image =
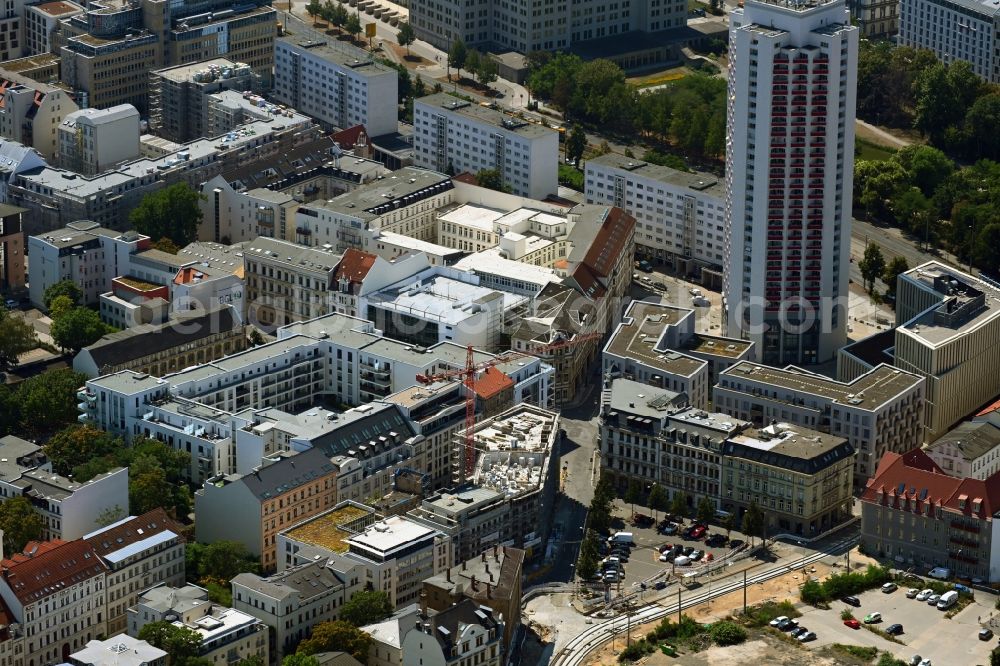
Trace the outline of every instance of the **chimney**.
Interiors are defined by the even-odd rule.
[[[499,546],[495,543],[493,547],[494,558],[498,563],[499,561]]]
[[[420,594],[420,599],[419,603],[420,605],[421,615],[426,617],[427,613],[427,596],[426,592],[422,590]]]
[[[471,584],[472,588],[474,591],[478,591],[478,583],[476,575],[472,575],[471,580]]]
[[[481,560],[482,562],[486,562],[486,551],[484,551],[481,555]]]
[[[446,567],[446,578],[447,582],[452,583],[451,579],[450,568],[449,566],[447,569]]]
[[[464,559],[462,562],[462,570],[465,571],[466,571],[467,567],[466,566],[466,562]]]
[[[492,598],[492,589],[490,583],[487,583],[487,598]]]
[[[490,573],[489,565],[488,561],[485,561],[485,571],[488,573]]]

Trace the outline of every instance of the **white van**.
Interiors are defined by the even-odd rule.
[[[937,608],[940,610],[945,610],[956,604],[958,597],[958,591],[952,590],[942,595],[937,604]]]
[[[691,564],[691,560],[689,557],[681,555],[674,559],[674,565],[679,566],[685,566]]]
[[[607,539],[610,544],[618,544],[622,543],[630,545],[634,545],[634,537],[632,532],[618,532]]]
[[[928,575],[929,577],[941,580],[946,580],[951,577],[951,573],[949,568],[943,567],[935,567],[929,571]]]

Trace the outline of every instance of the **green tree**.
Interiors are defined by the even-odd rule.
[[[282,666],[319,666],[319,662],[313,656],[301,654],[291,654],[284,657],[282,661]]]
[[[597,574],[600,556],[597,541],[597,537],[592,530],[588,532],[581,545],[579,557],[577,563],[577,575],[584,580],[590,580]]]
[[[85,376],[68,369],[48,370],[26,380],[18,386],[16,397],[20,420],[20,427],[30,435],[38,435],[51,432],[64,426],[76,423],[79,412],[77,408],[76,391],[85,381]]]
[[[888,262],[882,276],[882,280],[887,286],[888,293],[894,294],[896,289],[897,277],[902,273],[910,269],[904,257],[900,256],[896,256]]]
[[[721,527],[726,530],[726,538],[728,539],[734,526],[735,520],[734,516],[730,512],[723,517],[721,523]]]
[[[50,328],[50,332],[53,339],[60,348],[75,353],[99,340],[102,336],[113,330],[102,321],[99,314],[93,310],[83,307],[75,307],[61,314],[61,316],[54,320]]]
[[[461,71],[465,64],[468,53],[468,50],[465,44],[460,38],[456,38],[449,48],[447,64],[449,68],[455,68],[460,79],[461,77]],[[447,75],[450,81],[450,70]]]
[[[335,6],[331,0],[325,0],[320,10],[320,15],[328,24],[335,25],[334,22]]]
[[[858,267],[860,271],[868,292],[873,293],[875,286],[875,280],[882,276],[886,267],[886,263],[879,246],[875,243],[869,243],[866,248],[863,257],[858,263]]]
[[[36,512],[28,499],[22,496],[18,496],[0,502],[0,527],[3,531],[3,545],[5,554],[21,553],[29,541],[41,539],[44,526],[43,518]]]
[[[246,572],[255,572],[259,566],[244,544],[232,541],[223,540],[214,542],[205,546],[200,555],[199,563],[199,571],[200,575],[226,581],[230,580],[238,574]]]
[[[707,496],[703,496],[697,505],[696,516],[698,522],[707,523],[714,518],[715,511],[715,507],[712,501]]]
[[[647,501],[649,505],[654,511],[654,520],[657,518],[655,512],[662,511],[666,511],[669,507],[669,497],[667,492],[661,485],[654,483],[650,490]]]
[[[334,7],[330,17],[330,23],[339,28],[346,26],[349,16],[347,8],[340,2],[337,2]]]
[[[566,151],[567,157],[577,165],[580,165],[587,142],[586,134],[579,125],[574,125],[566,141]]]
[[[990,666],[1000,666],[1000,648],[994,648],[990,653]]]
[[[415,31],[411,24],[407,21],[398,24],[397,40],[400,46],[405,46],[407,49],[407,55],[410,55],[409,47],[416,39]]]
[[[173,497],[173,485],[168,482],[164,470],[156,464],[154,460],[147,457],[135,461],[129,470],[129,503],[131,512],[136,515],[142,514],[157,508],[164,508],[171,509],[170,504]]]
[[[973,253],[976,265],[984,272],[995,278],[1000,275],[1000,222],[995,222],[987,225],[981,229],[976,237]]]
[[[344,29],[354,40],[362,31],[362,26],[359,18],[357,14],[350,14],[347,19],[344,25]]]
[[[944,152],[931,146],[914,144],[903,148],[893,154],[893,160],[899,163],[910,176],[912,182],[927,197],[932,196],[936,188],[954,172],[955,164]]]
[[[36,347],[38,343],[34,328],[25,321],[23,317],[13,315],[4,310],[0,310],[0,371],[7,371],[17,366],[19,356]]]
[[[96,524],[101,527],[106,527],[125,518],[129,513],[119,505],[114,505],[116,506],[107,508],[100,513],[95,520]]]
[[[297,648],[297,654],[304,655],[313,655],[321,652],[336,651],[347,652],[362,663],[366,663],[369,649],[373,640],[371,636],[343,619],[330,622],[324,622],[314,626],[310,638],[302,641]]]
[[[393,613],[393,606],[387,593],[381,590],[373,590],[357,592],[341,607],[339,618],[359,627],[382,621]]]
[[[183,247],[196,239],[198,227],[203,216],[198,203],[202,199],[201,194],[185,183],[181,182],[147,194],[130,213],[129,220],[135,230],[152,238],[169,238],[177,245]]]
[[[164,237],[151,244],[151,249],[156,249],[167,253],[177,255],[181,249],[169,238]]]
[[[896,197],[892,204],[893,212],[896,222],[901,228],[907,229],[914,234],[929,241],[929,234],[930,224],[934,212],[931,201],[922,193],[920,189],[914,186],[901,191]]]
[[[473,78],[477,78],[482,55],[476,49],[469,49],[464,64],[465,69],[472,74]]]
[[[635,514],[635,504],[641,500],[642,494],[642,487],[637,479],[630,479],[624,498],[625,502],[631,505],[631,512],[634,517]]]
[[[710,0],[709,7],[709,12],[714,15],[722,15],[724,10],[723,9],[723,4],[722,0]]]
[[[267,666],[267,664],[263,658],[259,655],[251,655],[236,662],[236,666]]]
[[[503,182],[501,173],[496,169],[485,169],[478,172],[475,177],[478,186],[498,191],[505,192],[510,190]]]
[[[67,296],[71,301],[73,306],[81,305],[83,297],[83,293],[79,286],[69,280],[63,280],[50,286],[44,291],[43,298],[43,303],[46,311],[50,311],[53,300],[60,296]]]
[[[753,542],[753,538],[758,536],[762,537],[765,521],[765,516],[755,502],[752,502],[743,515],[742,524],[742,531],[751,538],[751,545]]]
[[[70,475],[74,468],[93,459],[111,455],[123,446],[121,440],[102,430],[88,424],[71,426],[60,431],[47,441],[43,449],[56,472],[63,475]]]
[[[728,646],[740,644],[746,641],[748,634],[746,630],[740,625],[734,622],[724,620],[712,624],[709,633],[710,636],[715,643],[721,646]]]
[[[50,319],[55,320],[62,316],[62,315],[76,307],[73,303],[69,296],[61,295],[54,298],[51,303],[49,309]]]
[[[479,82],[483,85],[488,87],[490,83],[495,82],[498,76],[498,66],[495,60],[488,55],[482,55],[476,72]]]
[[[315,22],[316,18],[321,15],[322,10],[322,6],[319,0],[309,0],[308,4],[306,5],[305,10],[308,16]]]
[[[183,626],[177,626],[171,622],[158,621],[145,624],[138,634],[138,638],[147,642],[151,645],[169,653],[171,666],[188,663],[188,659],[197,657],[202,645],[201,635],[195,631]]]
[[[971,157],[984,157],[994,160],[1000,159],[1000,133],[996,132],[996,128],[1000,126],[1000,92],[994,92],[978,98],[972,105],[966,115],[964,124],[969,137],[969,145],[966,152]]]
[[[677,516],[686,516],[688,512],[688,499],[686,493],[679,491],[675,491],[671,501],[670,512]]]
[[[805,603],[815,606],[819,606],[826,603],[828,599],[824,590],[821,584],[809,577],[803,585],[800,591],[801,600]]]

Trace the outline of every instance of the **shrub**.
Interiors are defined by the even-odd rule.
[[[618,658],[619,662],[634,661],[648,654],[652,653],[655,649],[655,645],[651,644],[644,640],[639,640],[626,648],[620,653]]]
[[[800,594],[802,601],[811,605],[816,606],[824,605],[828,599],[827,595],[821,584],[813,579],[809,579],[802,586]]]
[[[780,602],[767,602],[749,609],[744,624],[753,627],[767,626],[771,620],[782,615],[793,618],[801,616],[801,614],[790,601],[785,600]]]
[[[851,610],[846,608],[842,610],[840,616],[842,620],[847,620],[854,619],[854,616]]]
[[[736,623],[728,621],[721,621],[712,625],[709,633],[713,641],[720,646],[728,646],[742,643],[746,640],[748,635],[745,629]]]
[[[832,647],[837,650],[841,651],[866,662],[870,662],[878,655],[878,648],[867,646],[861,646],[838,644],[834,643]]]
[[[883,652],[880,657],[877,666],[908,666],[903,660],[897,659],[891,654],[887,652]]]

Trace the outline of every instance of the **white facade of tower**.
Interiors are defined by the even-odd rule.
[[[724,293],[728,334],[756,341],[758,360],[773,365],[816,363],[831,359],[846,340],[858,32],[851,24],[844,0],[792,2],[747,1],[744,8],[730,12],[730,54],[726,170],[726,263]]]

